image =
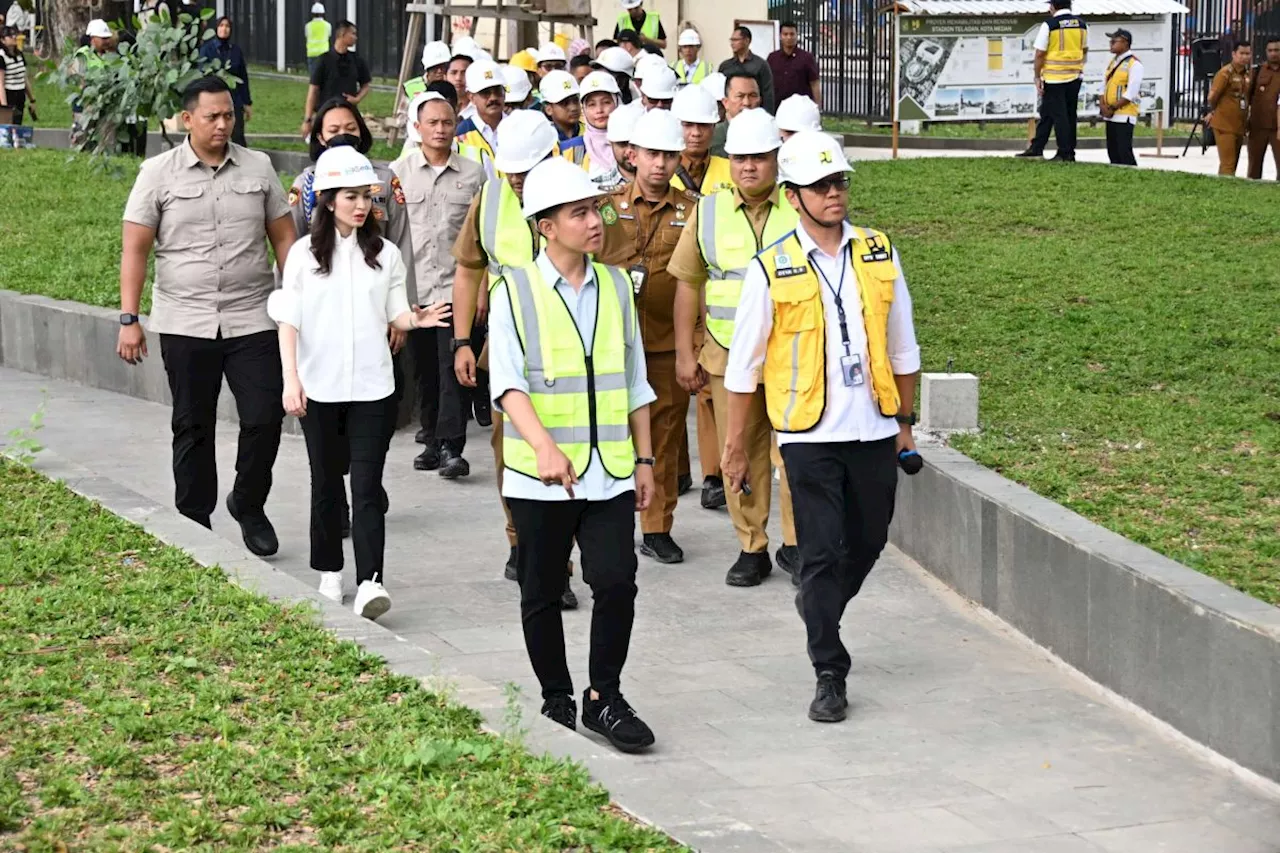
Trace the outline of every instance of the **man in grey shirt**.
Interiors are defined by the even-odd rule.
[[[264,511],[281,436],[283,385],[276,327],[265,309],[275,283],[265,246],[268,238],[281,265],[296,237],[282,185],[267,156],[228,142],[236,117],[229,87],[213,76],[195,80],[184,90],[182,119],[189,134],[184,143],[143,163],[125,208],[120,279],[122,313],[117,352],[130,365],[148,355],[146,337],[138,317],[148,258],[154,246],[155,271],[149,329],[160,336],[161,352],[172,396],[173,463],[176,507],[184,515],[209,528],[218,495],[215,444],[216,407],[224,376],[234,396],[240,424],[235,483],[226,501],[228,512],[239,523],[246,546],[261,557],[276,553],[279,541]]]
[[[767,61],[751,52],[752,33],[746,26],[738,26],[729,39],[733,55],[719,64],[718,71],[727,77],[736,74],[747,74],[755,78],[759,86],[761,106],[772,115],[775,110],[773,75]]]

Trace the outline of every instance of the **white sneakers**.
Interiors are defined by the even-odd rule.
[[[389,610],[391,606],[391,599],[381,582],[370,580],[362,583],[358,587],[353,609],[356,614],[371,620],[375,620]]]
[[[341,603],[343,599],[342,580],[341,572],[333,571],[320,572],[319,592],[323,596],[337,603]]]

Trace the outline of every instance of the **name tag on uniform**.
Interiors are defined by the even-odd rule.
[[[634,220],[636,216],[629,214],[619,213],[616,217],[620,220]]]
[[[854,387],[863,385],[865,381],[860,354],[842,356],[840,360],[842,373],[843,383],[846,387]]]
[[[807,267],[803,265],[796,267],[792,266],[792,262],[788,254],[780,254],[775,257],[775,275],[779,278],[783,278],[801,275],[807,272]]]
[[[682,221],[672,220],[674,221],[669,222],[669,226],[682,227],[686,225],[686,222]]]

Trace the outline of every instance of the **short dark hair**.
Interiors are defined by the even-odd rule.
[[[597,52],[604,49],[618,46],[618,43],[612,39],[605,38],[596,43],[595,48]]]
[[[425,91],[438,93],[444,97],[456,112],[458,108],[459,97],[455,86],[447,81],[442,80],[428,84]]]
[[[779,30],[788,29],[798,30],[798,26],[796,22],[791,20],[785,20],[779,25]]]
[[[1250,41],[1244,40],[1240,40],[1233,43],[1232,50],[1233,53],[1243,48],[1253,49]]]
[[[748,79],[755,83],[758,89],[760,89],[759,81],[754,75],[741,71],[734,71],[727,74],[725,78],[725,91],[727,95],[733,80],[738,79]]]
[[[750,29],[745,26],[739,26],[735,28],[734,33],[748,41],[752,41],[752,33]]]
[[[182,95],[182,103],[184,111],[191,111],[197,106],[201,95],[205,93],[214,94],[226,93],[230,96],[231,92],[230,86],[221,78],[215,75],[208,75],[191,81],[184,89]]]
[[[1055,10],[1070,9],[1072,5],[1072,0],[1051,0],[1051,5]]]
[[[1280,44],[1280,36],[1276,36],[1268,38],[1266,42],[1266,46],[1270,46],[1272,44]]]
[[[578,54],[571,58],[569,62],[569,68],[574,69],[585,66],[590,66],[593,60],[588,56],[584,54]]]
[[[345,34],[349,31],[357,31],[358,29],[355,23],[348,20],[344,20],[339,23],[335,29],[335,37],[341,36]]]
[[[639,33],[633,30],[628,29],[619,33],[617,40],[620,43],[629,43],[639,47],[642,43]]]

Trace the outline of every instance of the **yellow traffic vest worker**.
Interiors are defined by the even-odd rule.
[[[466,87],[472,105],[475,109],[475,116],[461,122],[457,129],[458,154],[483,165],[489,177],[496,177],[497,173],[493,161],[496,153],[497,139],[497,129],[504,118],[505,96],[505,77],[497,64],[490,60],[481,59],[472,63],[465,71]]]
[[[745,110],[730,122],[726,147],[731,156],[735,189],[701,198],[667,268],[678,280],[675,313],[677,336],[677,379],[690,392],[709,388],[717,431],[716,456],[722,455],[729,420],[724,375],[745,271],[757,252],[791,234],[798,221],[796,211],[778,194],[776,149],[782,144],[776,124],[764,109]],[[725,578],[730,586],[757,586],[772,571],[767,534],[773,466],[782,469],[766,410],[763,388],[754,393],[745,434],[751,494],[727,492],[726,502],[742,551]],[[781,479],[783,544],[777,553],[778,564],[798,582],[799,559],[789,487],[783,470]],[[706,337],[697,353],[696,323],[701,302],[706,304]]]
[[[719,110],[713,95],[702,86],[688,86],[679,91],[673,100],[671,112],[682,124],[685,146],[680,165],[670,185],[679,191],[692,190],[704,196],[726,189],[731,190],[734,186],[728,158],[711,155],[710,150],[715,127],[719,120]]]
[[[1072,0],[1049,0],[1055,12],[1040,25],[1034,43],[1035,48],[1034,73],[1037,86],[1041,91],[1040,116],[1035,135],[1027,150],[1016,156],[1041,159],[1052,128],[1057,142],[1056,160],[1075,161],[1077,121],[1077,108],[1088,47],[1088,28],[1085,19],[1071,12]]]
[[[678,83],[682,86],[695,85],[702,82],[713,70],[710,64],[699,56],[701,45],[700,34],[690,27],[680,32],[677,40],[678,60],[670,66],[675,71]]]
[[[324,18],[325,10],[323,3],[316,2],[311,6],[311,19],[304,25],[305,47],[309,74],[314,74],[316,64],[320,58],[329,51],[332,32],[332,25]]]
[[[576,540],[582,552],[585,579],[593,593],[589,679],[582,701],[582,723],[625,753],[648,749],[656,740],[622,695],[621,674],[629,649],[636,594],[635,512],[650,502],[654,492],[648,406],[656,397],[649,385],[630,277],[621,269],[590,262],[603,245],[599,190],[583,170],[558,157],[537,165],[525,178],[522,213],[533,221],[547,245],[532,263],[505,268],[493,295],[491,322],[492,397],[510,421],[505,439],[503,494],[515,519],[523,631],[530,660],[541,685],[544,716],[574,730],[578,714],[565,650],[560,598],[567,582],[564,567]]]
[[[779,170],[787,200],[800,214],[796,229],[753,259],[744,278],[724,382],[729,395],[729,421],[722,467],[732,489],[751,482],[745,451],[747,416],[758,382],[763,381],[768,415],[776,431],[793,498],[801,563],[801,583],[797,603],[806,624],[809,654],[817,676],[817,691],[808,711],[811,720],[834,723],[846,717],[845,681],[852,662],[838,635],[841,618],[886,544],[894,504],[898,453],[914,449],[911,426],[919,353],[911,317],[911,301],[895,251],[885,235],[846,223],[850,168],[839,145],[824,133],[802,130],[779,149]]]
[[[614,33],[615,40],[623,31],[630,30],[638,32],[642,39],[661,49],[665,48],[666,35],[658,12],[653,10],[646,12],[643,8],[643,0],[619,0],[623,10],[617,18]]]
[[[1043,65],[1043,78],[1046,83],[1065,83],[1079,78],[1084,70],[1088,28],[1084,18],[1070,13],[1067,6],[1068,14],[1056,14],[1045,21],[1049,34]]]

